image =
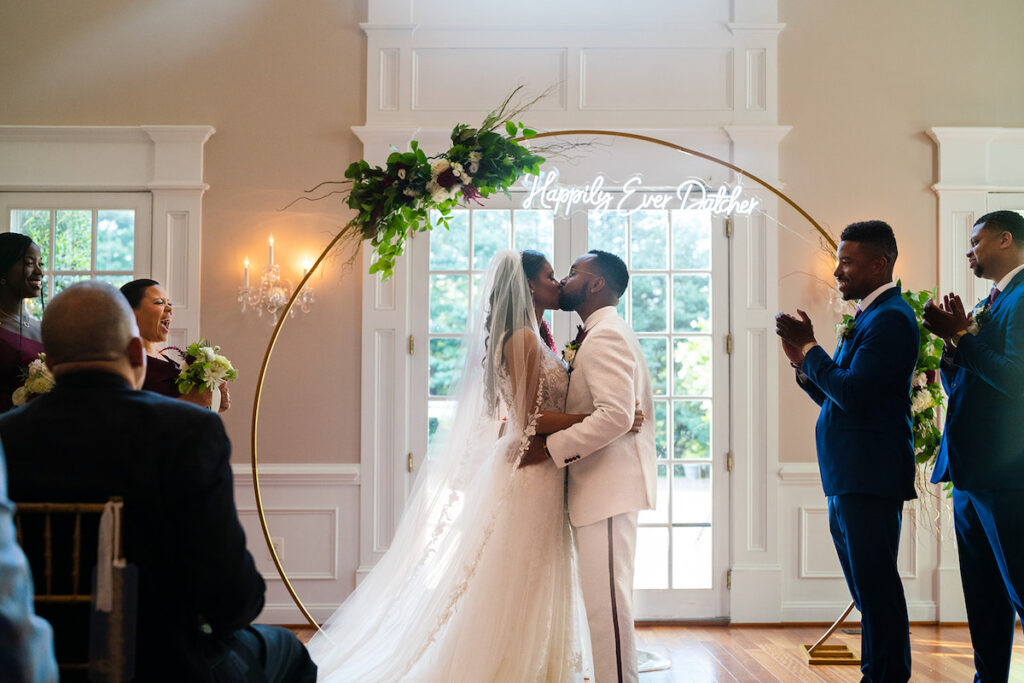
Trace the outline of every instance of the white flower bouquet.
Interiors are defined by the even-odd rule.
[[[182,354],[183,360],[178,377],[175,382],[178,390],[185,394],[192,392],[211,391],[220,384],[227,381],[234,381],[238,376],[237,371],[226,357],[219,354],[220,346],[211,346],[207,340],[203,339],[188,346]]]
[[[55,380],[52,373],[45,363],[45,353],[39,353],[36,359],[32,360],[28,366],[26,378],[23,386],[17,388],[12,395],[12,402],[14,406],[20,406],[36,396],[49,392],[55,385]]]

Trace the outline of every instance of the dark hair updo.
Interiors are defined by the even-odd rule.
[[[152,286],[160,284],[156,280],[142,278],[134,280],[122,286],[120,291],[125,297],[133,310],[138,308],[147,289]]]

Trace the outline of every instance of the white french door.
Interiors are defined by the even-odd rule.
[[[729,366],[725,343],[729,317],[729,259],[723,221],[704,211],[641,211],[628,215],[579,211],[566,218],[548,211],[519,209],[520,198],[510,200],[503,197],[489,200],[484,208],[454,211],[450,229],[417,236],[410,245],[412,271],[410,296],[411,326],[417,349],[412,358],[410,422],[413,473],[419,470],[434,432],[454,415],[453,381],[459,372],[459,345],[480,298],[479,283],[491,257],[499,248],[535,249],[548,255],[558,277],[564,276],[575,257],[595,248],[618,254],[630,268],[631,282],[619,305],[619,312],[637,332],[651,375],[654,389],[658,486],[657,509],[640,513],[635,584],[637,620],[711,619],[728,616],[725,589],[728,560],[728,482],[724,456],[729,450]],[[574,313],[549,313],[556,344],[563,347],[581,321]]]

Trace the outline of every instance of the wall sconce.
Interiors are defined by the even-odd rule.
[[[265,311],[271,318],[272,323],[278,319],[279,311],[283,309],[291,296],[293,288],[290,280],[281,278],[280,267],[274,260],[274,238],[269,236],[269,263],[262,268],[258,286],[250,287],[249,260],[247,256],[244,262],[243,286],[239,288],[238,299],[242,312],[252,308],[261,318]],[[314,302],[314,293],[310,285],[305,285],[290,312],[294,318],[296,308],[307,314]],[[308,260],[304,266],[303,276],[308,273],[310,266]]]

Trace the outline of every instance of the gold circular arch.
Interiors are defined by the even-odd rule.
[[[302,614],[313,627],[319,629],[319,624],[310,614],[292,585],[273,546],[262,503],[259,480],[258,463],[258,417],[266,371],[277,340],[294,303],[305,285],[342,237],[344,233],[340,232],[328,244],[292,293],[275,326],[265,352],[257,380],[252,412],[251,443],[251,465],[256,507],[267,548],[277,570],[287,590]],[[719,164],[757,183],[784,201],[809,222],[835,251],[838,245],[828,232],[801,207],[784,193],[754,174],[719,158],[657,138],[638,134],[616,131],[581,129],[540,132],[528,138],[516,138],[517,143],[551,137],[578,135],[617,137],[647,142],[676,150],[682,153]]]

